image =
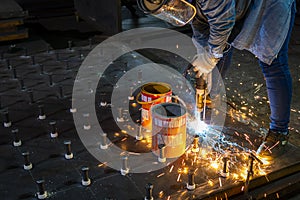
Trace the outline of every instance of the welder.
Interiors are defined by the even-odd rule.
[[[257,0],[165,0],[136,0],[141,10],[168,22],[175,26],[191,25],[193,32],[192,40],[197,49],[197,54],[192,62],[198,77],[202,76],[207,77],[212,71],[219,70],[222,77],[223,77],[231,62],[233,47],[242,50],[247,50],[257,57],[265,79],[271,111],[269,131],[264,139],[264,147],[262,151],[263,155],[275,157],[281,155],[288,141],[289,134],[288,127],[290,116],[290,109],[292,94],[292,81],[288,64],[288,46],[294,21],[296,9],[295,0],[269,0],[267,1]],[[210,94],[211,98],[215,98],[219,88],[215,86],[218,81],[213,81]],[[194,10],[197,14],[192,14]]]

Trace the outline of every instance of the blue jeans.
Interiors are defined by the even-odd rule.
[[[293,24],[294,26],[294,21],[295,13],[293,8],[292,12],[290,24],[290,28],[288,34],[282,47],[276,58],[270,65],[268,65],[260,61],[259,60],[259,64],[265,77],[268,96],[270,103],[271,114],[270,117],[271,122],[270,125],[270,129],[277,131],[281,131],[284,132],[288,131],[288,126],[290,118],[290,111],[292,95],[292,79],[289,68],[288,61],[288,45],[290,40]],[[295,2],[293,6],[295,6]]]
[[[290,118],[290,109],[292,94],[292,80],[289,69],[288,62],[288,45],[290,40],[295,14],[294,10],[295,2],[292,8],[292,14],[290,24],[290,28],[288,34],[284,43],[276,59],[269,65],[259,61],[259,64],[262,69],[266,82],[268,96],[270,103],[271,114],[270,117],[271,122],[270,125],[270,129],[277,131],[285,132],[288,131],[288,126]],[[211,93],[213,96],[218,93],[218,85],[220,81],[220,78],[224,78],[226,72],[230,65],[232,56],[232,48],[229,48],[220,60],[214,70],[219,70],[221,76],[213,78],[212,88]],[[195,19],[192,24],[193,32],[193,37],[203,45],[207,45],[207,41],[209,36],[209,29],[208,25],[198,21]],[[239,32],[238,29],[243,26],[241,21],[240,23],[236,23],[236,26],[233,31],[229,39],[229,44]],[[216,77],[218,73],[213,73]]]

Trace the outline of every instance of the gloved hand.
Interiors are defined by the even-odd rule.
[[[199,77],[204,74],[208,74],[212,72],[212,71],[216,65],[218,61],[219,60],[212,57],[207,53],[203,53],[205,54],[197,54],[194,58],[192,62],[193,67],[194,65],[194,70],[196,73],[196,77]]]
[[[213,70],[217,63],[219,59],[213,57],[213,55],[208,51],[208,47],[205,48],[198,43],[193,37],[192,40],[194,44],[197,49],[197,53],[193,59],[191,63],[194,67],[194,71],[197,73],[195,77],[199,77],[203,74],[208,74]]]

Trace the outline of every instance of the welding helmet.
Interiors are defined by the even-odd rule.
[[[150,14],[160,19],[170,23],[175,26],[183,26],[190,22],[196,14],[196,8],[185,0],[137,0],[138,7],[146,14]]]

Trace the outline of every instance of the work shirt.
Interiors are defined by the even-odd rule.
[[[292,4],[295,0],[251,0],[251,3],[247,9],[247,13],[243,16],[244,18],[243,27],[231,44],[236,48],[242,50],[247,50],[251,52],[259,58],[263,62],[270,65],[280,50],[284,42],[288,32],[290,24]],[[226,43],[237,19],[237,16],[245,11],[236,8],[236,3],[240,0],[209,0],[211,1],[203,0],[196,0],[196,6],[198,11],[197,16],[201,15],[205,17],[210,27],[209,34],[208,43],[211,53],[217,58],[222,57],[223,51],[226,47]],[[199,13],[200,10],[203,13]]]

